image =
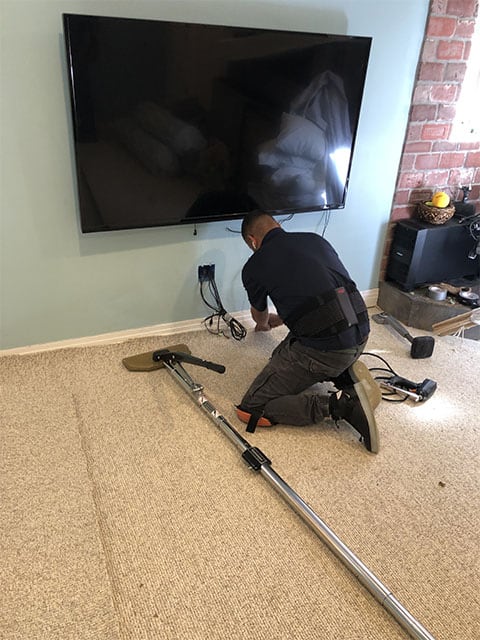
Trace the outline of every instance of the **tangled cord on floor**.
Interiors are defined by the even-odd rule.
[[[207,281],[200,282],[200,293],[203,303],[214,312],[208,316],[203,320],[203,324],[210,333],[217,335],[222,335],[227,338],[229,337],[221,324],[222,322],[226,324],[230,332],[230,334],[234,339],[239,341],[245,338],[248,333],[241,323],[228,313],[223,305],[214,277],[210,276]]]
[[[384,381],[387,382],[393,377],[399,376],[384,358],[376,354],[369,352],[363,352],[361,357],[366,356],[374,357],[382,361],[387,367],[368,367],[375,381],[380,382]],[[386,401],[395,403],[400,402],[404,402],[409,398],[406,396],[399,398],[395,391],[382,391],[382,399]],[[390,375],[373,375],[373,372],[382,372]],[[393,398],[389,396],[396,396]]]

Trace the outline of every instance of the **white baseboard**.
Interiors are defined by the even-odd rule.
[[[361,292],[367,307],[368,308],[372,308],[377,306],[378,296],[379,289],[377,288],[376,288],[364,291]]]
[[[107,344],[114,344],[124,342],[132,339],[153,336],[164,336],[197,331],[203,328],[203,318],[155,325],[133,329],[119,331],[52,342],[32,345],[28,345],[4,350],[0,350],[0,357],[11,355],[24,355],[60,349],[102,345]],[[241,322],[247,324],[251,321],[250,312],[235,312],[233,315]]]
[[[0,351],[0,357],[11,355],[26,355],[40,352],[60,349],[120,343],[128,340],[153,336],[164,336],[197,331],[203,328],[203,318],[190,320],[168,323],[102,334],[33,345],[29,345]],[[361,292],[368,309],[377,305],[378,288]],[[254,327],[249,310],[232,313],[234,317],[248,328]]]

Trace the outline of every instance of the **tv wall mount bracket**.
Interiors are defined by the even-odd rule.
[[[182,362],[206,368],[221,373],[225,372],[224,366],[192,356],[187,345],[182,344],[167,348],[124,358],[122,362],[129,371],[150,371],[164,367],[173,378],[185,389],[195,402],[213,421],[228,438],[241,452],[242,458],[253,471],[260,473],[273,487],[293,510],[309,525],[314,532],[357,578],[395,619],[414,640],[436,640],[393,595],[390,591],[337,536],[315,512],[272,468],[271,461],[260,449],[251,445],[228,421],[213,405],[204,394],[204,387],[195,381],[185,369]]]

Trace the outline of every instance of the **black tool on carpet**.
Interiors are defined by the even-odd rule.
[[[434,380],[426,379],[419,383],[413,382],[397,374],[387,361],[383,357],[371,352],[364,352],[362,356],[375,358],[381,361],[386,367],[370,367],[369,370],[374,375],[374,379],[377,384],[389,392],[381,392],[381,399],[391,402],[403,402],[409,399],[419,402],[423,402],[429,399],[433,395],[437,388],[437,384]]]
[[[383,312],[372,316],[373,320],[380,324],[388,324],[394,328],[400,335],[408,340],[411,344],[410,354],[412,358],[417,359],[427,358],[431,356],[433,352],[435,342],[433,337],[429,336],[423,336],[413,337],[403,325],[397,320],[386,313]]]
[[[204,386],[194,381],[184,368],[181,361],[199,365],[223,373],[225,367],[191,356],[187,345],[181,345],[182,351],[171,351],[167,348],[152,352],[159,366],[165,367],[169,373],[193,398],[196,403],[200,406],[237,448],[241,450],[243,459],[251,470],[258,472],[270,483],[296,513],[301,516],[317,535],[410,635],[414,640],[435,640],[432,636],[393,595],[390,591],[335,534],[312,509],[274,470],[269,459],[260,449],[251,445],[216,409],[203,393]],[[140,363],[145,361],[145,366],[149,367],[145,353],[137,357],[131,356],[122,361],[128,370],[140,371]]]
[[[429,378],[420,383],[416,383],[396,375],[390,376],[390,378],[380,381],[380,386],[399,394],[412,399],[416,402],[422,402],[428,400],[434,393],[437,387],[437,383]]]
[[[181,351],[171,351],[168,349],[163,349],[152,352],[152,359],[156,362],[162,361],[171,363],[171,364],[184,362],[192,364],[212,370],[222,374],[225,372],[225,366],[205,360],[203,360],[188,353]]]

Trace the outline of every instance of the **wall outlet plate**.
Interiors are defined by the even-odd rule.
[[[200,283],[204,282],[208,282],[209,280],[213,280],[215,276],[215,264],[211,264],[207,265],[198,265],[198,280]]]

